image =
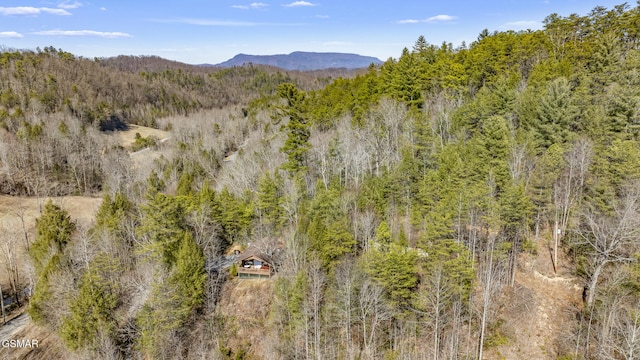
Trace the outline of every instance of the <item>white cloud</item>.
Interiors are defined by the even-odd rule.
[[[405,19],[407,20],[403,20],[397,21],[397,23],[402,24],[413,24],[422,22],[420,20],[410,19]]]
[[[268,4],[260,2],[255,2],[248,5],[232,5],[231,7],[233,8],[246,10],[251,9],[259,9],[270,6]]]
[[[58,8],[65,9],[75,9],[82,6],[83,4],[77,1],[70,2],[72,1],[69,0],[65,0],[67,1],[64,1],[58,5]]]
[[[105,7],[101,7],[100,10],[103,11],[107,11],[107,8]]]
[[[455,16],[440,14],[442,15],[437,15],[429,18],[420,20],[414,19],[406,19],[397,21],[398,24],[411,24],[424,23],[428,23],[447,22],[455,20],[459,18]]]
[[[296,1],[289,4],[284,4],[281,6],[288,7],[294,7],[311,6],[315,6],[317,5],[310,2],[304,1]]]
[[[457,18],[456,16],[452,16],[443,14],[439,15],[437,15],[429,18],[424,21],[430,23],[435,22],[443,22],[456,20]]]
[[[319,19],[326,19],[330,18],[329,15],[316,15],[315,17]]]
[[[540,22],[536,21],[529,21],[524,20],[520,21],[509,22],[499,26],[500,29],[511,30],[520,30],[533,29],[537,29],[541,28],[542,24]]]
[[[37,8],[35,7],[0,7],[0,15],[38,15],[44,13],[55,15],[62,15],[67,16],[72,14],[64,9],[56,9],[44,7]]]
[[[34,35],[53,36],[82,37],[80,36],[91,37],[114,38],[123,38],[132,37],[132,35],[126,33],[120,32],[102,32],[90,30],[71,30],[73,31],[65,30],[49,30],[47,31],[43,31],[33,32]]]
[[[0,32],[0,38],[22,38],[25,36],[15,31],[9,31],[7,32]]]

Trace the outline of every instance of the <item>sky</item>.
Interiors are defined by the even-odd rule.
[[[421,34],[431,44],[451,43],[455,46],[473,42],[481,31],[541,29],[544,18],[554,12],[564,17],[572,14],[587,15],[596,5],[610,8],[623,2],[606,0],[450,0],[446,1],[306,0],[28,0],[20,1],[0,0],[0,47],[12,49],[34,49],[51,46],[88,58],[124,55],[154,55],[191,64],[220,63],[239,53],[263,55],[284,54],[295,51],[344,52],[378,57],[382,60],[399,57],[404,47],[411,48]]]

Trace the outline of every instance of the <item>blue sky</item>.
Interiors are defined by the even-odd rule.
[[[444,41],[459,45],[464,41],[471,43],[484,28],[491,30],[516,30],[541,28],[543,19],[552,12],[565,16],[574,13],[584,15],[597,6],[613,7],[623,1],[594,0],[504,0],[486,1],[464,0],[433,1],[261,0],[158,0],[153,1],[125,0],[1,0],[0,5],[0,44],[8,48],[31,49],[38,47],[53,46],[88,58],[120,55],[155,55],[192,64],[222,62],[239,53],[254,54],[280,54],[295,51],[344,52],[375,56],[383,60],[400,55],[402,48],[411,47],[420,34],[430,43],[440,44]]]

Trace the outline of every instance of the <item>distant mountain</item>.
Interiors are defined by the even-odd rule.
[[[305,52],[294,52],[286,55],[282,54],[278,55],[255,55],[239,54],[229,60],[219,64],[212,65],[218,67],[227,67],[240,66],[247,63],[267,65],[273,66],[288,70],[299,70],[303,71],[336,68],[345,68],[349,69],[366,68],[372,63],[377,65],[383,63],[380,59],[373,57],[344,53],[327,53]]]

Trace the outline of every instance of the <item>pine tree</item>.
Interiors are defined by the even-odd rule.
[[[186,230],[185,213],[184,206],[173,196],[157,193],[152,200],[142,207],[143,215],[141,226],[138,229],[138,233],[147,237],[151,240],[149,249],[151,254],[160,256],[165,266],[171,267],[176,262],[176,255],[180,245],[180,240]]]
[[[101,254],[94,259],[80,280],[79,293],[71,302],[69,308],[70,314],[63,318],[60,330],[61,337],[65,340],[68,347],[74,350],[85,347],[92,348],[99,346],[99,336],[114,336],[113,332],[116,328],[116,321],[114,313],[118,303],[117,292],[118,285],[109,280],[105,275],[119,273],[118,264],[107,254]]]
[[[44,267],[45,267],[51,253],[61,253],[66,245],[70,240],[72,234],[75,229],[75,225],[71,220],[67,212],[60,207],[49,200],[44,206],[42,214],[36,221],[36,239],[29,250],[31,257],[38,273]]]
[[[331,266],[343,255],[352,252],[356,244],[355,240],[349,230],[349,225],[345,216],[340,207],[339,198],[339,191],[333,188],[325,189],[320,184],[318,192],[311,203],[307,221],[306,233],[310,240],[310,247],[309,251],[319,258],[324,266]]]
[[[380,245],[382,250],[387,250],[389,246],[391,243],[391,232],[388,225],[386,221],[382,221],[379,225],[376,230],[376,242]]]
[[[52,274],[58,269],[65,246],[71,240],[71,236],[75,229],[75,225],[71,220],[66,211],[49,201],[45,205],[41,216],[36,221],[36,239],[29,250],[30,256],[34,264],[37,279],[29,307],[29,313],[32,319],[37,322],[43,322],[47,316],[42,309],[47,301],[48,302],[51,295],[49,286],[49,280]]]
[[[258,209],[261,213],[261,219],[264,224],[271,226],[275,229],[279,229],[285,222],[285,215],[283,206],[283,198],[282,191],[283,181],[279,174],[276,171],[273,177],[268,171],[259,181],[258,188]]]
[[[169,283],[177,289],[176,294],[176,312],[178,317],[184,320],[203,303],[206,279],[205,266],[205,258],[202,251],[198,246],[189,232],[186,232],[181,241],[180,247],[176,256],[176,262],[172,274],[169,279]]]
[[[509,180],[509,170],[507,164],[507,160],[511,150],[511,137],[508,125],[503,116],[491,116],[482,123],[482,135],[481,140],[483,147],[482,157],[485,161],[486,166],[485,171],[487,178],[492,180],[495,185],[497,192],[500,192],[507,184]]]
[[[307,167],[307,155],[310,149],[310,145],[308,141],[310,133],[305,106],[306,95],[293,84],[289,83],[285,83],[278,86],[277,92],[279,96],[285,100],[286,105],[278,107],[278,118],[288,118],[288,122],[285,128],[287,135],[287,139],[284,146],[280,150],[287,155],[287,161],[283,164],[282,168],[288,171],[292,177],[299,173],[305,172]]]
[[[414,295],[414,291],[418,283],[417,268],[416,264],[418,259],[417,252],[404,249],[394,244],[392,244],[388,252],[383,252],[376,250],[372,250],[364,257],[365,265],[365,269],[374,280],[383,287],[388,298],[395,308],[401,308],[410,304]]]
[[[538,115],[539,121],[538,130],[541,136],[542,147],[546,148],[555,143],[559,144],[563,144],[570,140],[571,135],[571,131],[575,126],[575,120],[577,113],[577,109],[574,104],[572,97],[570,84],[566,78],[559,78],[548,84],[545,94],[541,96],[538,111]]]
[[[205,259],[201,249],[197,245],[190,233],[186,232],[181,236],[175,262],[172,268],[168,270],[168,278],[157,280],[153,285],[153,292],[136,317],[136,322],[140,332],[139,345],[146,354],[153,358],[157,358],[162,350],[163,344],[172,333],[181,329],[188,323],[190,318],[204,302],[206,280]]]

